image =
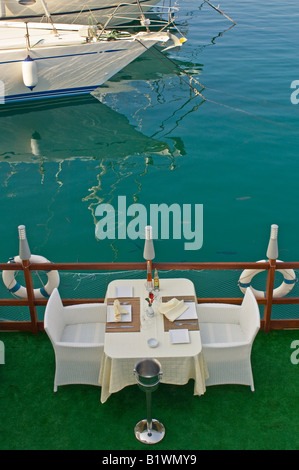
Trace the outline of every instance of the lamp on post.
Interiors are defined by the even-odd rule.
[[[33,282],[30,269],[30,260],[31,254],[26,235],[26,229],[24,225],[18,225],[19,241],[19,256],[21,260],[23,268],[25,281],[26,285],[27,295],[27,299],[30,312],[32,329],[33,333],[38,333],[38,321],[36,307],[34,301],[35,300],[34,293]]]
[[[31,254],[26,235],[26,229],[24,225],[20,225],[18,226],[19,240],[19,255],[22,261],[26,260],[30,260]]]
[[[271,227],[271,231],[270,238],[267,251],[267,256],[269,260],[276,260],[278,257],[278,244],[277,239],[278,229],[278,225],[274,224],[272,224]]]
[[[146,226],[145,229],[145,242],[143,256],[147,263],[147,280],[146,287],[149,291],[153,289],[152,273],[152,259],[154,259],[155,255],[154,247],[153,243],[152,234],[152,226]]]
[[[264,310],[264,329],[267,333],[270,329],[271,315],[273,294],[274,286],[275,274],[276,266],[276,262],[278,255],[278,245],[277,241],[278,225],[274,224],[271,227],[271,231],[270,238],[266,255],[267,255],[269,262],[269,268],[267,277],[266,288],[266,302]]]

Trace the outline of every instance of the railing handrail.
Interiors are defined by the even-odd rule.
[[[146,266],[145,262],[117,262],[113,263],[109,262],[75,262],[59,263],[52,262],[48,263],[31,263],[28,268],[33,271],[38,270],[60,270],[68,270],[72,271],[77,270],[106,270],[110,271],[121,270],[146,270]],[[227,269],[269,269],[269,261],[264,262],[184,262],[180,263],[174,262],[161,262],[153,263],[153,266],[161,270],[167,270],[171,269],[176,270],[180,270]],[[0,270],[23,270],[23,267],[21,263],[0,263]],[[292,268],[294,263],[279,263],[279,268],[286,268],[284,264],[288,265],[292,264]],[[299,261],[296,266],[299,270]]]
[[[89,270],[93,269],[98,270],[106,270],[110,271],[126,269],[131,270],[143,270],[147,268],[144,262],[78,262],[68,262],[64,263],[58,262],[51,262],[49,263],[31,263],[29,267],[30,270],[49,270],[49,267],[54,270]],[[264,262],[180,262],[161,262],[153,263],[154,266],[162,270],[174,269],[175,270],[198,270],[207,269],[211,270],[215,269],[269,269],[270,265],[268,260]],[[299,269],[299,262],[286,262],[278,261],[276,267],[278,269]],[[9,263],[0,263],[0,270],[23,270],[23,267],[21,263]]]

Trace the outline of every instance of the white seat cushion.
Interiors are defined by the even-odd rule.
[[[200,330],[201,340],[203,345],[208,344],[246,342],[246,338],[239,325],[230,323],[200,323]]]
[[[60,341],[63,342],[85,343],[100,344],[104,344],[105,323],[81,323],[68,325],[64,328]]]

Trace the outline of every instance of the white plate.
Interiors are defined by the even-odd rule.
[[[190,343],[190,338],[188,329],[177,329],[175,330],[169,330],[170,340],[170,341],[172,344],[183,343]]]
[[[157,347],[158,345],[158,340],[154,338],[149,338],[147,342],[150,347],[153,348]]]
[[[184,302],[184,306],[185,305],[189,307],[175,320],[199,319],[198,318],[197,312],[196,310],[196,306],[195,302]]]
[[[118,297],[133,297],[133,286],[125,285],[121,286],[115,286],[115,296]]]
[[[132,306],[130,305],[122,305],[121,303],[121,307],[126,309],[128,312],[128,314],[121,314],[121,320],[119,321],[126,322],[131,322],[132,320]],[[114,310],[114,306],[112,305],[108,305],[107,308],[107,322],[115,322]]]

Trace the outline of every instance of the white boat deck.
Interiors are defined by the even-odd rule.
[[[86,26],[82,25],[76,25],[76,28],[71,28],[73,30],[61,29],[61,25],[59,25],[58,34],[55,34],[51,25],[43,25],[31,23],[28,23],[29,40],[30,44],[30,49],[44,47],[48,47],[74,45],[84,44],[86,42],[84,32],[86,30]],[[0,50],[23,49],[27,47],[27,43],[26,36],[27,32],[25,23],[19,23],[15,22],[11,23],[7,22],[0,23]]]

